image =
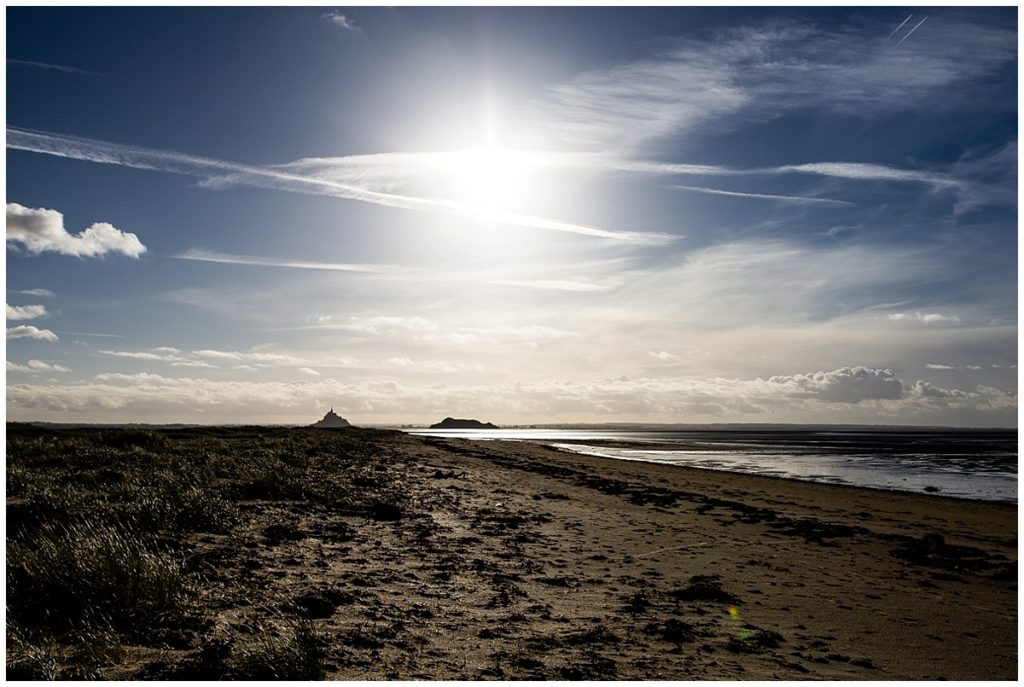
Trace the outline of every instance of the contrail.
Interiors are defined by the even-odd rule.
[[[913,33],[926,21],[927,17],[926,17],[917,24],[902,38],[895,44],[898,46],[903,42]]]
[[[668,188],[710,194],[770,200],[800,204],[816,204],[847,207],[854,206],[852,202],[823,198],[754,193],[731,191],[706,187],[679,185],[673,185]]]
[[[361,272],[366,273],[374,273],[393,272],[400,269],[389,265],[355,264],[330,263],[272,258],[258,256],[225,254],[197,249],[193,249],[171,256],[177,259],[206,262],[267,267],[278,267],[313,270]]]
[[[10,64],[29,67],[46,70],[52,70],[85,75],[102,77],[107,75],[100,73],[80,68],[63,65],[16,59],[7,57],[6,62]]]
[[[548,218],[512,213],[495,212],[458,202],[373,191],[342,183],[283,171],[277,169],[241,164],[171,151],[152,149],[74,136],[7,127],[7,148],[100,163],[206,178],[218,174],[231,174],[235,180],[256,187],[337,197],[410,210],[435,212],[509,225],[571,233],[644,244],[664,244],[677,240],[677,236],[648,232],[615,231]]]
[[[888,36],[886,40],[889,40],[912,18],[913,14],[911,14],[899,24],[893,32]]]

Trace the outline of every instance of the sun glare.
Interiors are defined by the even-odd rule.
[[[483,148],[452,153],[446,166],[447,180],[452,199],[490,212],[521,210],[520,206],[529,200],[529,176],[527,172],[531,164],[528,152]]]

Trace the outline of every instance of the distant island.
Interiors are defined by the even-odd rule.
[[[319,421],[313,424],[312,427],[319,428],[339,428],[350,427],[352,426],[345,418],[338,416],[333,410],[332,406],[326,415]]]
[[[430,429],[499,429],[499,427],[491,423],[486,423],[473,419],[459,419],[447,417],[440,422],[429,426]]]

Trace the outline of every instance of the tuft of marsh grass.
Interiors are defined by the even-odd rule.
[[[323,639],[314,629],[309,621],[289,619],[281,629],[256,632],[252,639],[237,642],[233,647],[230,659],[231,675],[234,679],[251,680],[321,680],[325,677]]]
[[[189,588],[179,563],[165,553],[148,548],[138,534],[123,525],[81,521],[68,524],[46,523],[36,529],[30,538],[23,534],[8,542],[7,573],[9,615],[17,622],[45,625],[51,628],[74,627],[94,617],[108,618],[114,626],[143,627],[155,620],[179,611]]]

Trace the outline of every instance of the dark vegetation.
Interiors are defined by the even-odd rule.
[[[378,520],[401,520],[409,501],[401,485],[373,467],[382,459],[376,452],[384,433],[367,430],[185,429],[158,431],[104,429],[51,430],[9,423],[7,441],[7,670],[10,679],[163,678],[192,679],[316,679],[324,676],[323,641],[308,619],[324,612],[322,605],[340,603],[330,592],[274,607],[255,608],[244,622],[215,638],[199,594],[207,581],[207,568],[192,554],[196,537],[231,533],[254,503],[281,499]],[[142,653],[189,649],[188,658],[162,670],[160,661],[135,661],[150,674],[132,674],[125,646]],[[263,531],[268,541],[285,541],[303,536],[286,521]]]

